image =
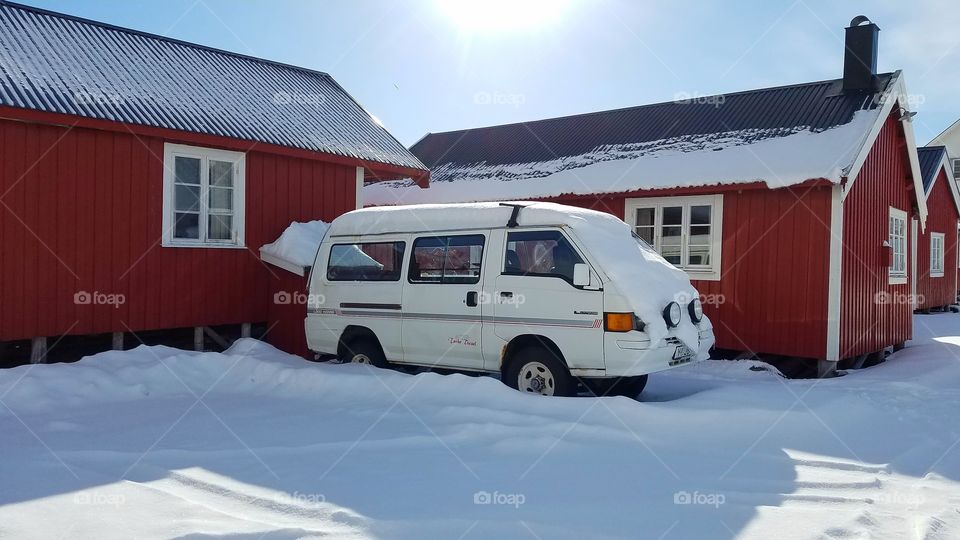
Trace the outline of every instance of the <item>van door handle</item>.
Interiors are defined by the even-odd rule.
[[[469,307],[476,307],[478,304],[478,293],[475,291],[468,291],[466,297],[466,305]]]
[[[513,297],[513,293],[509,291],[502,291],[499,293],[501,297],[507,298],[511,298]]]

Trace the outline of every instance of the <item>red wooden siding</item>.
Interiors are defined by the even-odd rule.
[[[161,248],[163,151],[164,138],[123,132],[64,127],[0,120],[0,302],[0,341],[66,334],[84,334],[267,321],[269,278],[283,271],[261,263],[257,248],[276,239],[292,220],[322,219],[327,221],[355,207],[355,167],[303,158],[250,151],[246,163],[246,249]],[[118,306],[74,303],[74,295],[80,292],[122,295],[126,301]]]
[[[313,354],[307,347],[304,322],[307,316],[306,305],[308,283],[307,276],[301,276],[276,267],[272,267],[273,272],[269,279],[270,285],[270,299],[267,318],[268,330],[266,340],[273,345],[283,351],[309,359],[313,359]]]
[[[956,302],[957,292],[957,273],[954,268],[957,264],[957,228],[960,215],[954,202],[945,171],[941,169],[927,199],[928,215],[925,231],[919,233],[917,247],[917,281],[918,309],[925,309],[950,305]],[[931,233],[943,233],[945,246],[944,265],[944,275],[940,277],[930,277],[930,243]]]
[[[692,281],[705,300],[705,311],[713,322],[719,348],[763,354],[778,354],[810,358],[825,358],[826,349],[831,197],[831,189],[819,182],[810,182],[800,186],[771,190],[760,184],[675,190],[661,190],[612,196],[559,197],[553,201],[605,211],[624,219],[625,198],[724,193],[721,277],[719,281]]]
[[[889,235],[888,222],[890,206],[908,213],[908,222],[916,216],[911,176],[906,144],[901,124],[891,115],[882,129],[844,203],[843,259],[842,263],[840,359],[873,352],[910,339],[912,335],[912,315],[910,303],[910,284],[898,285],[890,285],[888,275],[889,257],[882,245]],[[912,246],[912,240],[908,231],[908,255]],[[914,271],[908,264],[910,275]]]

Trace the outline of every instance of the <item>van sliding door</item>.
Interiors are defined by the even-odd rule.
[[[403,295],[402,338],[404,362],[478,370],[483,368],[481,349],[481,293],[483,286],[483,267],[489,231],[481,231],[467,234],[416,237],[413,241],[408,273]]]

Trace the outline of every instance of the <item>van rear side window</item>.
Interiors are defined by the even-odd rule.
[[[558,277],[573,283],[573,265],[584,262],[562,234],[558,231],[525,231],[509,233],[507,237],[507,246],[503,273],[509,275],[537,276],[546,277]]]
[[[378,243],[341,244],[332,245],[327,270],[327,279],[331,281],[399,281],[405,246],[405,242],[382,242]]]
[[[409,282],[414,283],[477,284],[480,279],[484,240],[484,235],[465,235],[459,236],[425,237],[414,240],[409,272]]]

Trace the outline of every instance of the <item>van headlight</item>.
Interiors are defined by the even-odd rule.
[[[681,318],[681,310],[680,305],[676,302],[671,302],[664,308],[663,315],[668,327],[675,327],[679,325]]]
[[[696,298],[688,304],[688,309],[691,320],[695,323],[701,323],[703,316],[703,309],[702,304],[699,298]]]

